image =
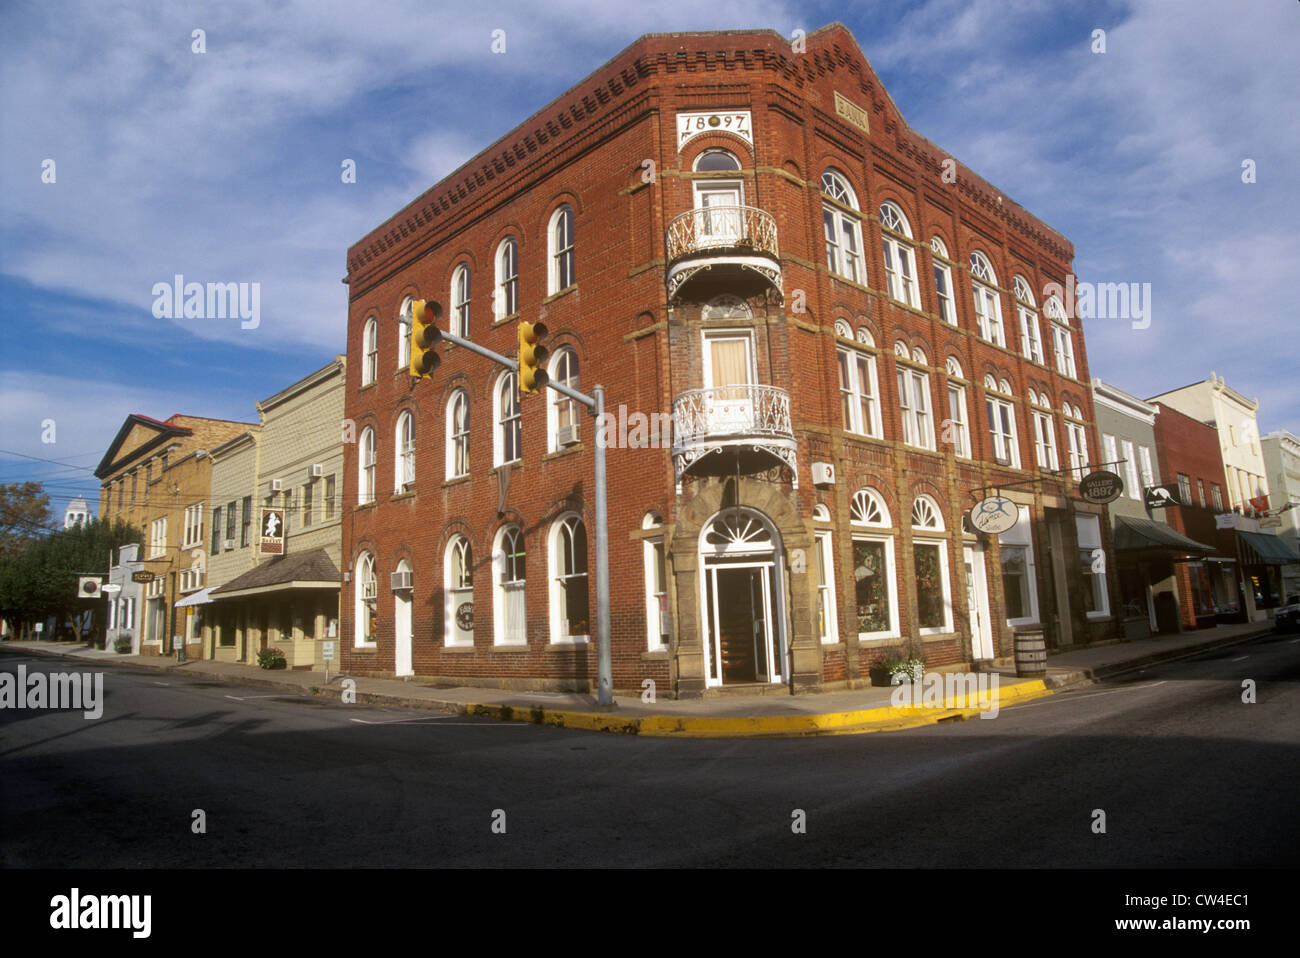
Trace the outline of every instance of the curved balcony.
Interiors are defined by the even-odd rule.
[[[750,384],[690,390],[680,394],[673,400],[673,441],[672,452],[677,482],[688,472],[698,475],[730,475],[760,472],[781,464],[788,466],[797,489],[796,442],[791,425],[789,392],[779,387]]]
[[[692,278],[701,274],[721,282],[731,281],[730,292],[744,292],[735,288],[735,280],[747,280],[759,285],[769,285],[781,292],[781,275],[775,218],[765,211],[747,206],[713,206],[692,210],[676,217],[669,224],[667,233],[668,291],[671,301]]]

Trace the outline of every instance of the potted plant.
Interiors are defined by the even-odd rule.
[[[131,637],[124,635],[120,635],[113,641],[113,648],[116,653],[121,654],[126,654],[130,653],[132,645]]]
[[[900,684],[905,678],[913,684],[920,684],[924,672],[925,662],[922,650],[914,643],[909,641],[900,651],[889,656],[888,668],[890,675],[890,684]]]
[[[282,650],[269,647],[258,651],[257,656],[257,660],[258,664],[261,668],[270,670],[286,668],[286,658]]]
[[[894,669],[901,660],[897,653],[892,651],[874,657],[869,665],[868,672],[873,686],[890,686]]]

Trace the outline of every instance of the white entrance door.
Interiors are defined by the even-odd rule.
[[[776,622],[773,589],[775,562],[727,563],[706,566],[706,598],[708,613],[708,626],[705,638],[707,663],[706,685],[714,686],[752,682],[781,682],[783,657],[778,626]]]
[[[395,675],[404,676],[413,675],[412,633],[412,620],[411,601],[408,593],[395,594],[394,616],[395,634]]]
[[[985,564],[985,554],[983,548],[967,544],[963,549],[963,554],[967,587],[967,607],[970,620],[973,659],[995,659],[991,622],[989,615],[987,582]]]

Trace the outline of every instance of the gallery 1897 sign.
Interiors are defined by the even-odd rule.
[[[1123,483],[1121,478],[1118,474],[1104,470],[1098,470],[1083,477],[1079,484],[1080,495],[1088,502],[1102,504],[1111,502],[1118,498],[1123,492]]]

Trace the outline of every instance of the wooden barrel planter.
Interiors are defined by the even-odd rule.
[[[1047,673],[1047,655],[1044,631],[1040,629],[1032,630],[1016,630],[1014,637],[1014,658],[1017,676],[1041,676]]]

